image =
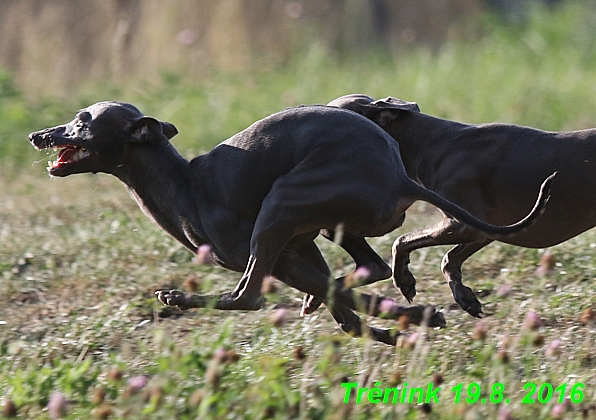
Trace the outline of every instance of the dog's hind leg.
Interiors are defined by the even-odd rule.
[[[460,244],[453,248],[444,255],[441,265],[441,270],[451,289],[455,300],[462,309],[474,316],[479,317],[482,312],[480,303],[471,289],[463,284],[462,279],[462,265],[469,257],[493,241],[492,239],[487,239],[483,242]]]
[[[407,316],[411,323],[416,324],[423,322],[428,307],[421,306],[403,307],[394,304],[387,298],[365,294],[357,294],[352,291],[339,289],[329,290],[337,285],[332,279],[330,271],[314,241],[304,242],[294,238],[281,253],[273,273],[282,281],[292,287],[310,294],[325,302],[334,318],[343,330],[353,335],[361,335],[367,328],[363,328],[361,319],[352,310],[361,311],[373,316],[380,316],[390,319],[397,319],[402,316]],[[395,338],[388,330],[368,328],[368,334],[375,340],[392,344]],[[445,320],[442,314],[430,307],[428,325],[432,327],[445,327]],[[388,300],[392,303],[389,308],[381,308],[383,300]]]
[[[332,316],[342,330],[353,337],[359,337],[367,334],[372,339],[389,345],[396,346],[397,337],[400,335],[399,331],[392,331],[388,329],[383,329],[369,326],[365,326],[359,316],[349,309],[338,305],[331,305],[328,308]]]
[[[346,275],[336,279],[338,288],[351,288],[373,283],[377,281],[386,279],[391,276],[391,269],[385,262],[370,246],[364,238],[353,235],[348,232],[344,233],[341,238],[336,238],[336,232],[332,230],[321,230],[321,235],[327,239],[334,242],[338,239],[340,239],[337,243],[353,258],[357,268],[364,267],[368,270],[367,276],[356,283],[350,284],[346,284]],[[312,313],[318,309],[322,302],[321,299],[311,295],[304,295],[301,312],[301,316]]]
[[[421,248],[442,245],[456,245],[464,243],[482,244],[487,240],[485,235],[452,218],[446,217],[435,225],[408,233],[401,236],[394,242],[392,251],[393,255],[393,281],[395,286],[400,289],[405,298],[411,302],[416,294],[416,280],[408,267],[411,252]],[[453,280],[456,284],[452,286],[452,290],[457,290],[459,297],[463,298],[462,302],[458,302],[462,308],[474,316],[479,316],[481,309],[481,305],[472,291],[466,292],[459,276],[454,275]],[[446,271],[452,270],[453,265],[446,264]]]
[[[302,262],[309,265],[313,269],[318,271],[317,276],[325,276],[325,281],[330,281],[331,277],[331,272],[328,266],[315,243],[311,241],[305,243],[298,240],[292,240],[287,247],[289,252],[283,252],[279,259],[284,263],[273,273],[282,277],[286,283],[291,283],[290,277],[294,277],[299,278],[302,284],[307,277],[310,278],[314,273],[306,270],[304,266],[301,270],[297,266],[298,258]],[[368,335],[371,339],[391,345],[395,345],[398,332],[393,334],[390,330],[364,326],[362,319],[349,308],[330,302],[327,306],[333,318],[342,330],[352,336],[357,337]],[[316,297],[313,295],[306,295],[311,296],[319,302],[323,302],[327,299]],[[292,264],[288,265],[288,260],[291,260]],[[310,287],[303,284],[301,287]],[[287,269],[291,266],[294,269]]]
[[[347,252],[354,261],[357,267],[365,267],[369,270],[370,274],[363,282],[355,286],[370,284],[380,280],[386,279],[390,277],[392,272],[390,267],[369,245],[365,238],[359,237],[347,232],[345,232],[337,243],[341,247]],[[327,239],[334,242],[336,241],[336,232],[331,230],[321,230],[321,235]],[[346,275],[337,279],[339,281],[344,283]]]

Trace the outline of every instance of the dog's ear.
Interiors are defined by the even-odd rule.
[[[419,107],[416,102],[410,102],[399,99],[392,97],[386,97],[388,98],[378,100],[371,102],[371,105],[384,107],[402,110],[416,112],[421,112]]]
[[[177,135],[178,131],[176,127],[172,124],[168,122],[160,122],[163,134],[169,139],[170,139]]]
[[[416,112],[420,112],[420,109],[417,103],[404,101],[393,97],[389,97],[371,102],[366,108],[365,116],[381,126],[385,126],[396,118],[401,111]]]
[[[136,143],[167,144],[170,139],[175,136],[178,132],[176,128],[173,124],[166,122],[161,122],[152,117],[144,116],[135,120],[130,129],[130,141]]]
[[[413,102],[408,102],[392,97],[388,97],[384,99],[376,100],[366,95],[358,94],[351,94],[336,99],[328,103],[328,106],[333,106],[350,110],[358,113],[366,117],[381,126],[385,126],[396,118],[401,111],[416,112],[420,112],[418,105]]]

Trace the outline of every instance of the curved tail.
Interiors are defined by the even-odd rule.
[[[499,226],[490,224],[479,219],[466,210],[451,202],[434,192],[427,189],[412,181],[414,192],[420,199],[434,205],[461,222],[466,224],[485,233],[496,235],[508,235],[516,233],[532,225],[542,214],[550,197],[551,184],[558,172],[554,172],[542,183],[538,197],[532,210],[521,220],[513,224],[505,226]]]

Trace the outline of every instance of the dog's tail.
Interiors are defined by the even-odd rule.
[[[508,235],[516,233],[532,225],[542,214],[550,197],[551,185],[558,172],[554,172],[542,183],[538,197],[532,210],[521,220],[513,224],[505,226],[498,226],[482,221],[470,213],[466,210],[451,202],[434,192],[427,189],[412,181],[412,187],[416,190],[415,193],[421,200],[431,203],[459,221],[468,225],[485,233],[496,235]]]

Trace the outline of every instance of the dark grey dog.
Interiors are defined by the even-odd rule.
[[[203,244],[210,244],[216,262],[229,269],[244,273],[233,292],[214,296],[188,295],[176,290],[161,290],[155,293],[161,302],[184,309],[212,306],[223,310],[258,310],[262,305],[262,281],[265,276],[273,275],[290,286],[328,302],[332,315],[344,331],[357,335],[363,332],[360,319],[352,310],[361,310],[373,316],[383,314],[394,319],[405,314],[414,322],[422,320],[423,307],[402,308],[394,304],[381,306],[382,298],[363,294],[356,297],[351,290],[330,287],[330,271],[314,241],[321,229],[332,230],[341,224],[349,242],[365,253],[374,254],[363,237],[383,235],[401,226],[407,208],[416,200],[428,201],[465,223],[490,235],[509,234],[531,225],[543,210],[548,197],[550,179],[544,183],[534,209],[519,222],[507,227],[489,225],[409,179],[401,162],[398,145],[389,135],[368,119],[349,111],[326,106],[307,106],[288,109],[265,118],[217,146],[211,152],[188,161],[179,155],[168,140],[178,132],[173,125],[145,116],[129,103],[100,102],[78,112],[75,119],[69,123],[30,134],[30,140],[37,149],[60,148],[57,160],[50,163],[49,175],[63,177],[74,173],[101,172],[113,174],[124,182],[144,212],[166,231],[194,253]],[[387,330],[370,328],[369,333],[375,339],[392,345],[396,338]],[[432,312],[429,321],[430,326],[444,326],[443,314]]]
[[[434,226],[400,236],[395,242],[393,248],[393,276],[395,284],[409,301],[416,295],[415,280],[408,268],[409,256],[413,250],[430,246],[452,244],[458,245],[444,256],[441,267],[458,304],[471,315],[480,316],[481,305],[472,290],[462,284],[462,263],[473,254],[495,240],[530,248],[545,248],[561,243],[595,226],[596,222],[596,129],[567,132],[548,132],[521,126],[505,124],[469,125],[437,118],[421,113],[417,105],[390,97],[377,101],[365,95],[348,95],[332,101],[329,105],[349,109],[367,117],[382,127],[399,143],[401,156],[408,176],[427,188],[469,210],[474,215],[492,223],[503,224],[518,220],[532,204],[531,194],[547,175],[557,172],[557,181],[553,184],[551,200],[543,216],[529,228],[507,237],[496,237],[463,224],[447,211],[443,211],[446,217]],[[351,253],[358,254],[362,264],[366,265],[364,253],[358,250],[358,244],[353,243]],[[305,312],[312,312],[314,306]]]

